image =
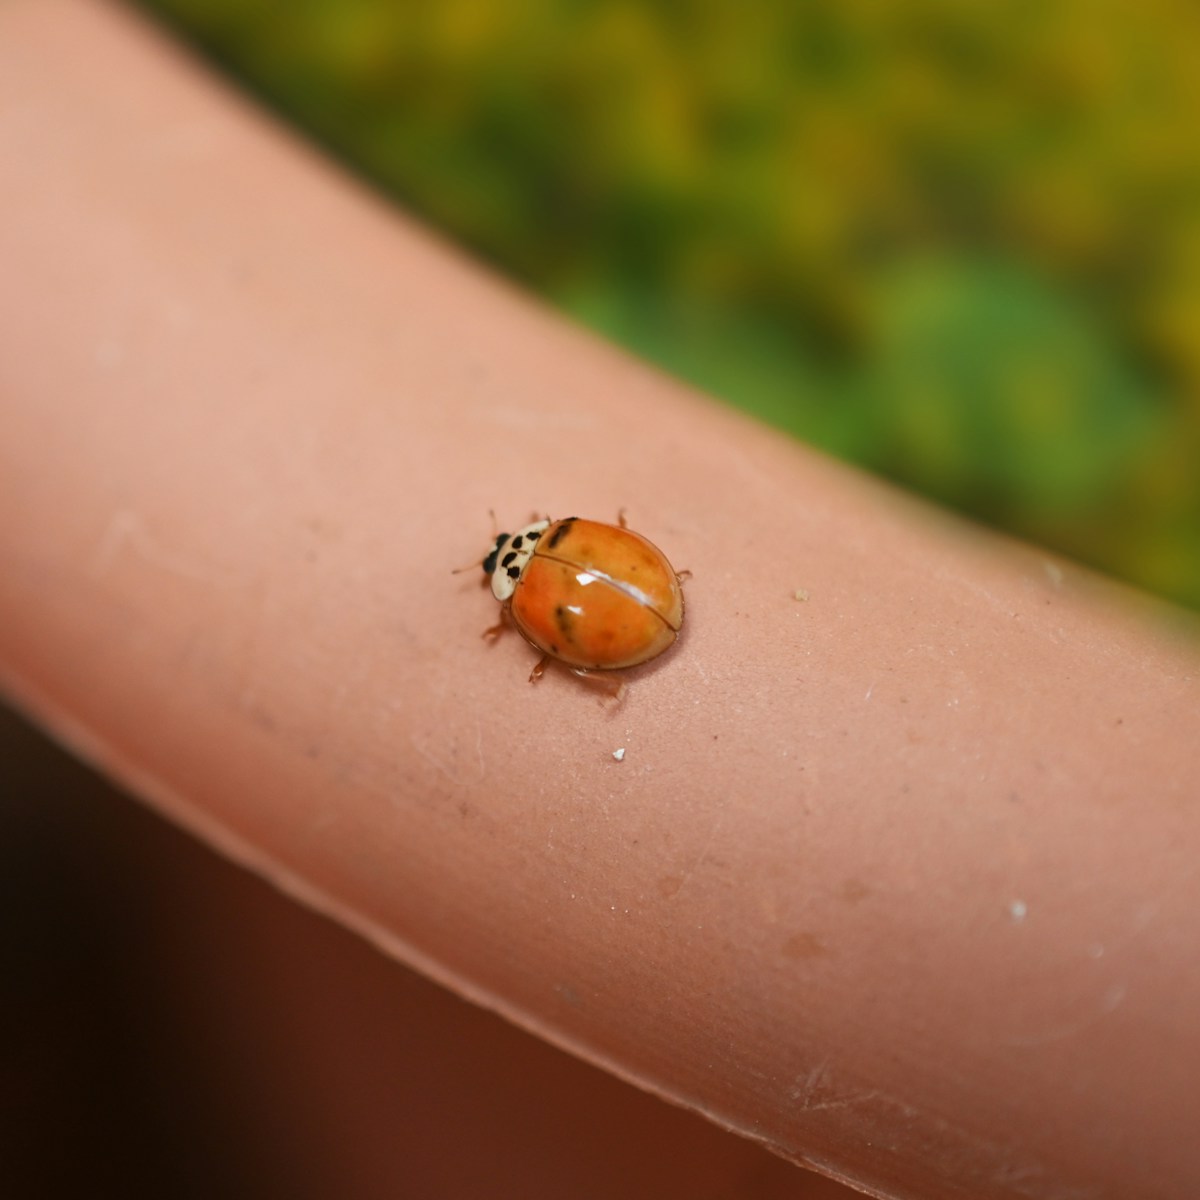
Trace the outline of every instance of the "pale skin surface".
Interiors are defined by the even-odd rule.
[[[969,530],[704,400],[562,323],[401,220],[116,12],[78,0],[10,0],[0,12],[0,664],[9,696],[160,811],[417,968],[540,1035],[768,1146],[882,1195],[908,1197],[1176,1197],[1200,1188],[1194,1118],[1199,1072],[1200,653],[1184,624],[1042,553]],[[632,524],[690,572],[685,627],[675,648],[629,676],[628,697],[615,710],[563,671],[527,684],[532,652],[517,636],[482,642],[496,605],[473,578],[448,572],[487,550],[489,507],[510,527],[535,511],[613,521],[623,505]]]

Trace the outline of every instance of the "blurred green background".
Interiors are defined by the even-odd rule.
[[[954,0],[812,0],[798,5],[630,0],[141,0],[186,38],[399,201],[578,318],[677,374],[804,439],[971,514],[1200,609],[1200,9],[1188,0],[1046,0],[983,6]]]

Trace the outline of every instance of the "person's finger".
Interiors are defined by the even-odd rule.
[[[64,738],[175,819],[412,965],[545,1037],[792,1157],[889,1196],[1183,1195],[1199,1181],[1191,1102],[1200,1055],[1196,780],[1200,766],[1200,655],[1074,569],[932,519],[922,507],[723,411],[570,329],[419,235],[114,11],[73,0],[0,8],[0,259],[6,266],[0,298],[0,658],[8,690]],[[624,706],[608,710],[565,673],[528,685],[529,650],[515,637],[489,648],[477,636],[497,611],[485,592],[448,572],[487,548],[486,509],[523,521],[531,510],[614,519],[620,506],[691,578],[683,637],[661,660],[632,672]]]

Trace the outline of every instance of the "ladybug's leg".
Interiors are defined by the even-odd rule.
[[[693,577],[693,573],[689,569],[685,569],[676,573],[676,578],[679,583],[683,583],[689,580]]]
[[[507,614],[507,608],[501,608],[500,613],[501,618],[498,623],[484,630],[481,637],[490,642],[494,642],[509,628],[509,624]]]
[[[622,529],[628,529],[628,523],[625,515],[627,510],[623,505],[618,511],[617,518],[619,527]]]
[[[551,655],[544,653],[532,669],[529,678],[529,682],[533,683],[540,679],[551,659]]]
[[[620,676],[608,671],[603,672],[591,671],[584,668],[571,668],[573,673],[590,686],[605,694],[606,698],[619,702],[623,700],[626,690],[626,684]]]

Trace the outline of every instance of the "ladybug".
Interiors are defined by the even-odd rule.
[[[673,644],[683,623],[684,601],[681,583],[688,573],[677,573],[658,547],[628,528],[622,511],[616,525],[578,518],[534,521],[513,534],[501,533],[481,566],[495,598],[502,606],[502,620],[483,635],[494,640],[510,623],[543,656],[531,671],[530,682],[538,680],[551,658],[562,662],[581,677],[633,667],[658,656]],[[611,694],[620,696],[624,684],[609,685]]]

